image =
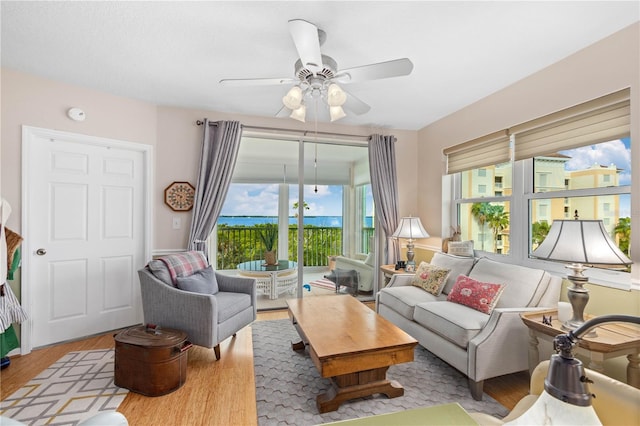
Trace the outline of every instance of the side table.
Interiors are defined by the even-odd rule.
[[[584,337],[576,344],[575,352],[585,354],[591,359],[588,368],[599,372],[604,373],[603,362],[607,359],[625,355],[628,361],[627,372],[627,384],[640,389],[640,329],[631,324],[619,323],[608,323],[595,328],[596,337]],[[552,342],[556,335],[566,333],[557,318],[557,310],[547,310],[521,314],[522,320],[529,329],[530,340],[529,355],[529,369],[531,373],[540,361],[538,348],[539,338]],[[551,325],[542,324],[542,315],[552,317]],[[585,319],[593,318],[593,315],[585,315]]]

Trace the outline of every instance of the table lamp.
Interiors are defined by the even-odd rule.
[[[416,217],[404,217],[400,219],[398,227],[392,236],[396,238],[407,238],[407,259],[405,271],[410,272],[415,271],[414,250],[414,238],[428,238],[429,235],[421,223],[420,218]]]
[[[582,362],[574,357],[572,351],[578,340],[600,324],[611,322],[622,322],[640,324],[640,317],[625,315],[603,315],[589,320],[573,331],[554,337],[554,348],[558,353],[551,356],[548,372],[544,384],[544,390],[533,405],[519,417],[507,423],[509,425],[540,425],[544,424],[563,425],[598,425],[602,424],[596,414],[591,402],[593,396],[589,390],[588,385],[591,381],[585,374]]]
[[[587,265],[604,265],[625,267],[633,262],[616,246],[609,236],[601,220],[554,220],[548,234],[541,244],[530,255],[539,259],[560,262],[570,262],[564,266],[572,271],[567,277],[573,285],[568,288],[567,295],[573,311],[573,317],[562,324],[563,329],[572,330],[584,324],[584,310],[589,298],[589,291],[582,286],[588,282],[588,277],[583,275],[583,271],[587,269]]]

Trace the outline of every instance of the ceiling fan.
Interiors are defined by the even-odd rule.
[[[284,107],[280,110],[291,111],[290,117],[303,122],[305,121],[307,103],[322,100],[328,104],[331,121],[337,120],[346,116],[345,109],[357,115],[364,114],[370,110],[370,106],[353,95],[343,90],[337,83],[344,84],[409,75],[413,68],[413,64],[408,58],[404,58],[345,69],[339,69],[336,61],[332,58],[321,53],[320,47],[326,39],[326,33],[310,22],[300,19],[288,20],[290,32],[298,53],[299,57],[294,66],[295,70],[295,78],[260,78],[238,79],[223,79],[218,83],[229,86],[272,85],[294,84],[294,85],[283,98]]]

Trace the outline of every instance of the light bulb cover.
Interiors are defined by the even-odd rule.
[[[306,112],[306,108],[304,104],[302,105],[292,111],[289,117],[304,123],[305,121]]]
[[[333,83],[328,86],[327,92],[327,102],[330,107],[338,107],[343,105],[346,101],[347,95],[337,84]]]
[[[331,122],[336,121],[346,116],[346,114],[341,106],[330,106],[329,109]]]
[[[292,110],[296,110],[301,106],[303,95],[301,88],[298,86],[293,86],[288,92],[282,99],[283,104],[288,108]]]

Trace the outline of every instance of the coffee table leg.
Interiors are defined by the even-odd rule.
[[[300,342],[293,343],[293,341],[291,345],[293,350],[297,352],[303,352],[305,349],[306,344],[302,341],[298,341]]]
[[[404,388],[396,381],[390,381],[386,379],[386,373],[388,366],[376,369],[370,370],[338,376],[332,378],[332,387],[325,393],[317,396],[316,401],[319,412],[324,413],[337,410],[342,403],[348,400],[376,394],[380,393],[385,395],[389,398],[394,398],[404,395]]]

